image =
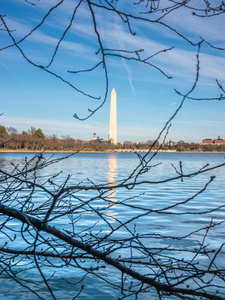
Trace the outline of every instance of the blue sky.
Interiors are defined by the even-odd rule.
[[[187,93],[193,85],[196,74],[196,59],[197,47],[193,47],[178,35],[161,24],[142,22],[131,20],[131,28],[137,34],[132,37],[126,25],[117,14],[93,7],[98,28],[104,48],[131,50],[145,49],[141,55],[146,58],[161,50],[174,47],[172,50],[158,54],[149,61],[174,79],[168,79],[157,69],[142,63],[115,57],[106,56],[109,79],[109,93],[106,103],[90,118],[82,122],[73,117],[74,112],[83,119],[89,114],[88,109],[92,110],[98,107],[104,97],[105,79],[102,66],[89,73],[70,74],[68,70],[81,70],[91,68],[101,60],[101,55],[95,53],[99,49],[87,2],[83,1],[78,8],[74,22],[61,45],[53,63],[49,69],[68,80],[80,90],[97,97],[101,96],[100,100],[86,97],[51,75],[29,64],[15,47],[0,51],[0,71],[1,111],[0,124],[15,127],[20,132],[33,126],[42,129],[46,135],[57,134],[58,138],[67,134],[76,139],[90,140],[94,132],[107,140],[108,135],[110,94],[113,86],[116,90],[118,107],[118,141],[145,141],[155,139],[165,123],[179,106],[182,98],[174,92],[174,87],[183,94]],[[186,99],[182,109],[173,121],[167,140],[181,140],[199,142],[204,138],[215,138],[219,135],[225,139],[225,101],[197,101]],[[79,1],[65,0],[46,20],[43,25],[30,36],[19,44],[29,59],[39,65],[48,64],[58,40],[69,23],[74,8]],[[197,18],[185,9],[170,13],[161,21],[177,30],[195,43],[200,41],[200,36],[217,47],[225,48],[225,24],[223,15],[211,18]],[[1,14],[5,15],[4,19],[14,38],[18,41],[40,22],[49,9],[60,1],[46,0],[33,0],[34,6],[22,0],[0,1]],[[221,93],[216,83],[215,78],[225,87],[225,51],[215,50],[203,42],[200,55],[200,74],[197,86],[191,96],[197,98],[208,97],[218,97]],[[128,9],[133,14],[138,15],[138,10],[145,11],[146,7],[128,6],[126,1],[114,1],[115,7],[122,11]],[[12,43],[5,31],[0,30],[0,49]],[[156,16],[142,15],[147,18],[156,18]],[[160,5],[166,5],[167,1],[161,1]]]

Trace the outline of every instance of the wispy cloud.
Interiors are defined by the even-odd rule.
[[[38,44],[41,45],[47,45],[55,47],[60,39],[51,36],[51,35],[44,33],[39,29],[38,29],[27,38],[28,40]],[[16,29],[15,34],[16,35],[18,39],[22,38],[28,34],[31,30],[31,27],[27,25],[21,23],[21,22],[13,20],[8,20],[10,25],[10,28],[15,29]],[[81,54],[86,55],[89,49],[90,49],[87,45],[83,45],[79,43],[73,42],[63,41],[60,46],[64,48],[64,50],[70,50],[76,53],[80,53]]]
[[[121,22],[119,24],[118,19],[116,17],[114,26],[115,25],[113,29],[113,34],[114,32],[117,41],[119,45],[119,49],[125,49],[125,40],[121,38],[121,34],[125,34],[124,33]],[[134,88],[132,81],[132,72],[125,59],[122,58],[122,63],[127,73],[129,83],[131,87],[134,97],[136,97],[135,91]],[[112,32],[108,32],[109,35]],[[105,36],[109,37],[108,35]],[[115,29],[116,26],[116,31]]]
[[[30,89],[30,87],[23,81],[10,69],[1,61],[0,62],[0,63],[9,73],[13,75],[16,79],[17,80],[21,83],[27,88]]]
[[[140,54],[145,58],[161,50],[167,49],[171,47],[176,46],[173,50],[167,52],[163,52],[148,61],[169,73],[171,76],[194,80],[196,72],[196,61],[197,47],[190,46],[188,43],[180,38],[179,45],[176,38],[165,39],[161,31],[164,32],[162,26],[156,27],[154,24],[154,31],[158,32],[158,38],[151,39],[151,28],[148,23],[148,31],[147,29],[142,32],[139,32],[136,36],[132,36],[126,27],[126,25],[121,21],[119,17],[115,18],[113,26],[111,20],[107,21],[104,20],[104,29],[102,33],[104,40],[110,48],[129,50],[135,50],[144,49],[144,51]],[[209,49],[208,45],[204,44],[202,46],[202,52],[200,55],[200,73],[202,77],[208,78],[215,77],[219,79],[224,79],[224,75],[225,63],[224,58],[221,54],[221,51],[216,51],[206,54]],[[200,29],[194,35],[197,41],[200,41],[198,34],[200,30],[203,33],[208,30],[204,30],[204,28],[201,24],[201,20],[193,20],[200,26],[190,26],[192,19],[189,15],[184,16],[188,18],[189,23],[185,21],[186,30],[191,34],[195,27]],[[222,40],[222,34],[220,28],[218,31],[218,23],[216,28],[214,25],[212,30],[209,25],[207,27],[211,33],[215,33],[211,40]],[[174,19],[171,18],[174,26],[182,29],[184,27],[180,27],[182,20],[178,17]],[[124,64],[123,64],[128,74],[128,81],[130,76],[128,71]],[[207,20],[211,25],[211,20]]]
[[[126,59],[122,59],[122,61],[123,65],[127,72],[128,78],[128,80],[130,84],[132,91],[132,92],[134,96],[135,97],[136,97],[134,87],[132,81],[132,72],[130,68],[125,60]]]
[[[113,48],[135,50],[142,48],[146,50],[141,54],[146,57],[169,47],[174,46],[168,42],[153,41],[149,36],[141,35],[132,36],[127,29],[125,32],[126,27],[119,17],[115,15],[113,27],[112,24],[112,16],[108,21],[105,15],[101,15],[97,11],[96,14],[100,21],[96,22],[101,33],[103,42],[105,46]],[[95,53],[96,49],[92,48],[90,42],[96,41],[96,36],[92,22],[87,18],[88,10],[86,5],[79,6],[79,17],[75,20],[74,25],[70,31],[74,36],[74,42],[63,41],[61,45],[62,50],[70,51],[70,54],[74,54],[83,58],[88,56],[88,59],[97,60]],[[184,41],[181,46],[168,52],[157,55],[151,61],[164,70],[168,71],[170,75],[185,78],[193,79],[195,75],[196,56],[196,52],[190,48],[187,50],[183,47],[187,44]],[[208,78],[214,76],[219,79],[224,79],[224,73],[225,65],[224,58],[218,55],[201,54],[201,75]],[[48,45],[52,47],[57,45],[58,39],[46,33],[42,32],[41,28],[28,39],[40,45]],[[31,29],[24,20],[13,20],[9,18],[10,28],[18,30],[14,33],[19,39],[27,34]],[[71,9],[75,7],[73,1],[69,1],[67,5],[61,7],[56,16],[58,16],[62,9],[66,12],[66,16],[61,13],[57,25],[57,29],[65,27],[68,22],[68,15],[71,14]],[[128,80],[132,90],[135,96],[132,72],[127,62],[122,59],[122,63],[127,73]],[[173,26],[182,26],[180,16],[175,14],[171,20]],[[75,36],[85,37],[87,41],[80,42],[76,42]],[[192,31],[201,26],[191,26],[190,30],[188,29],[190,26],[185,26],[186,30]],[[194,18],[194,21],[201,24],[201,20]],[[193,18],[187,15],[186,18],[192,20]],[[174,39],[170,39],[170,43],[174,43]],[[53,28],[53,23],[48,25]],[[159,27],[159,39],[161,37]],[[213,32],[216,31],[214,27]],[[219,33],[217,35],[219,39]]]

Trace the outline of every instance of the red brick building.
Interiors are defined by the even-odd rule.
[[[221,139],[219,135],[218,138],[213,140],[211,139],[206,139],[202,140],[202,144],[215,144],[216,145],[221,144],[225,144],[225,140]]]
[[[213,144],[214,140],[210,139],[204,139],[203,141],[202,139],[202,144]]]

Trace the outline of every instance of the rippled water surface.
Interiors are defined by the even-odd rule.
[[[184,242],[183,247],[195,247],[197,241],[203,239],[203,232],[197,230],[209,225],[210,221],[217,222],[225,220],[225,210],[222,206],[220,210],[213,211],[216,207],[225,205],[225,168],[214,169],[194,177],[174,180],[164,183],[160,181],[178,176],[177,172],[180,170],[180,161],[182,161],[182,170],[183,174],[193,173],[197,172],[207,164],[212,167],[225,162],[225,154],[217,153],[159,153],[151,162],[152,167],[148,172],[141,175],[138,180],[157,182],[156,184],[147,184],[138,185],[132,189],[116,189],[110,192],[108,199],[114,203],[107,211],[108,222],[113,226],[117,226],[117,219],[122,223],[134,217],[134,222],[129,223],[128,228],[133,229],[135,224],[137,232],[177,236],[183,236],[196,229],[196,233]],[[118,182],[127,177],[138,164],[139,160],[135,153],[80,153],[40,171],[42,176],[63,171],[57,179],[60,184],[70,173],[72,175],[69,184],[110,184]],[[78,299],[117,299],[118,291],[104,287],[99,279],[91,277],[85,279],[85,289]],[[0,278],[0,299],[35,299],[34,296],[28,296],[26,291],[18,287],[7,278]],[[9,171],[12,167],[11,163],[15,164],[23,164],[25,156],[29,159],[35,154],[29,153],[0,153],[0,167]],[[68,298],[65,298],[62,288],[61,276],[79,278],[79,274],[69,273],[59,269],[56,274],[53,289],[58,290],[59,299],[69,299],[73,294],[73,289],[67,291]],[[208,233],[208,242],[217,249],[224,240],[225,225],[221,224]],[[79,231],[96,222],[96,216],[86,213],[77,224]],[[178,202],[183,202],[183,204],[170,209],[167,214],[154,213],[145,215],[145,208],[155,210],[176,204]],[[94,227],[93,232],[107,233],[109,229],[105,222],[98,219],[98,223]],[[85,200],[93,197],[95,193],[91,191],[80,192],[80,197]],[[216,177],[204,192],[193,198],[193,196],[205,187],[212,175]],[[68,223],[67,217],[54,225],[61,227]],[[109,279],[115,275],[112,268],[110,274],[105,272],[105,277]],[[130,207],[116,204],[125,199]],[[122,229],[117,232],[120,237],[126,234],[126,230]],[[95,207],[97,208],[103,205],[100,200],[96,200]],[[36,195],[36,201],[42,201],[43,195]],[[143,294],[139,299],[149,299],[149,295]],[[43,291],[43,299],[49,299],[47,293]],[[55,154],[54,158],[66,156],[64,154]],[[155,246],[165,242],[158,239]],[[120,278],[113,277],[114,282],[119,281]],[[150,299],[158,299],[153,293]],[[143,214],[141,218],[136,218],[138,214]],[[32,270],[27,276],[33,276]],[[44,154],[46,158],[52,154]],[[171,212],[179,213],[174,216]],[[204,215],[200,212],[209,212]],[[189,197],[191,201],[185,202]]]

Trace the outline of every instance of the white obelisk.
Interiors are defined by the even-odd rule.
[[[111,93],[111,97],[110,112],[110,118],[109,135],[109,139],[113,144],[117,144],[117,105],[116,92],[114,88],[113,89]]]

